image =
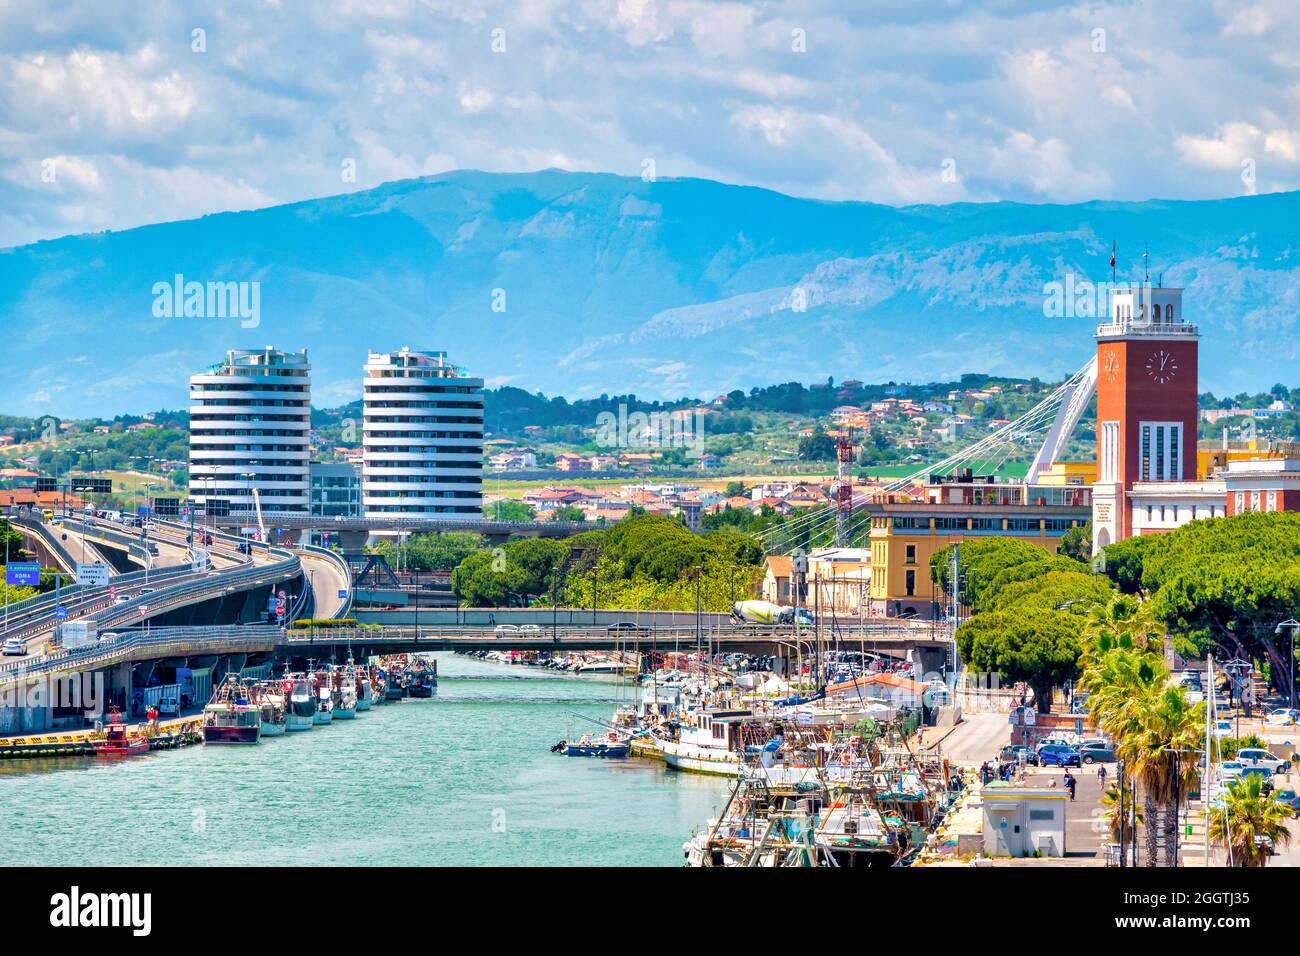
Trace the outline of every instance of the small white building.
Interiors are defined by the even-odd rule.
[[[1066,808],[1070,792],[1065,788],[1034,788],[1012,787],[995,781],[981,790],[984,818],[984,851],[987,856],[1016,857],[1038,856],[1059,857],[1066,853]]]

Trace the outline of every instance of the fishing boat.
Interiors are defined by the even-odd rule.
[[[382,672],[384,684],[384,700],[389,701],[399,701],[407,696],[407,684],[405,672],[408,660],[406,655],[396,655],[383,659]]]
[[[148,738],[141,734],[130,733],[128,725],[124,721],[120,710],[114,706],[109,709],[105,736],[94,740],[93,744],[96,757],[120,757],[133,756],[149,752],[150,747]]]
[[[416,699],[427,699],[432,697],[437,686],[437,663],[422,657],[416,656],[407,670],[406,675],[408,679],[406,690],[409,696]]]
[[[356,710],[362,712],[370,710],[377,699],[375,684],[368,667],[361,667],[357,673],[356,682]]]
[[[792,866],[872,867],[903,865],[913,857],[956,798],[946,777],[950,769],[943,757],[881,747],[884,735],[864,736],[853,729],[836,732],[822,727],[801,727],[783,718],[775,720],[756,719],[740,727],[742,761],[734,788],[723,812],[694,833],[683,849],[687,866],[787,867]]]
[[[660,746],[665,764],[674,769],[696,773],[731,776],[735,775],[741,763],[741,725],[753,716],[750,710],[727,710],[707,709],[690,714],[687,722],[678,726],[676,738],[660,740]]]
[[[333,718],[334,702],[333,688],[327,682],[317,679],[316,684],[316,707],[312,722],[317,725],[331,724]]]
[[[205,744],[255,744],[260,741],[262,707],[251,700],[250,687],[236,676],[231,675],[224,680],[204,709],[202,728]]]
[[[332,674],[335,693],[333,715],[333,719],[355,719],[358,707],[358,702],[355,678],[350,668],[343,670],[334,670]]]
[[[286,731],[308,731],[314,724],[317,705],[311,679],[307,675],[299,674],[285,680],[283,684],[288,684],[288,704],[285,714],[285,723]]]
[[[287,710],[286,701],[281,682],[275,681],[259,681],[252,687],[252,701],[261,708],[261,737],[279,736],[285,734],[287,729]]]

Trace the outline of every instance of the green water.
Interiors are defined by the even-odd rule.
[[[254,747],[195,747],[112,762],[84,758],[0,762],[0,863],[36,865],[681,865],[683,841],[725,800],[726,780],[668,771],[658,763],[568,758],[549,753],[550,746],[567,735],[600,729],[573,717],[574,713],[607,720],[621,692],[617,683],[440,654],[440,683],[435,699],[386,704],[346,721],[266,740]]]

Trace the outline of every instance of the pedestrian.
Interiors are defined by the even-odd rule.
[[[1076,792],[1077,780],[1067,769],[1065,776],[1064,781],[1070,792],[1070,800],[1074,802]]]
[[[1106,782],[1107,770],[1104,765],[1100,765],[1097,772],[1098,783],[1104,788]]]

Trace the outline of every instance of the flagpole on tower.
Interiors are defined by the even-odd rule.
[[[1112,246],[1112,253],[1109,264],[1112,271],[1112,286],[1115,282],[1116,278],[1116,244],[1113,239]]]

